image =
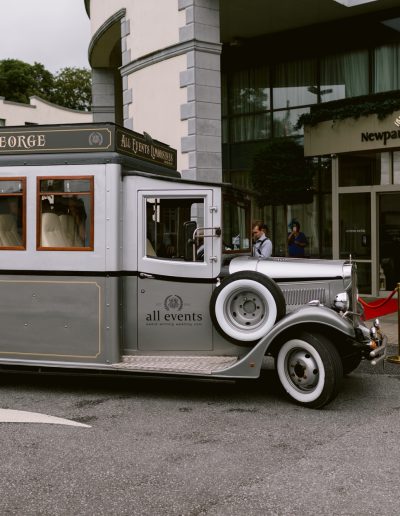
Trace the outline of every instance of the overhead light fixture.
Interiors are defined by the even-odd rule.
[[[334,1],[347,7],[352,7],[368,3],[373,2],[378,0],[334,0]]]

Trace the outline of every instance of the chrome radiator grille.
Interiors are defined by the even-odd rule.
[[[287,307],[288,310],[297,308],[306,304],[314,300],[319,300],[322,304],[326,304],[326,292],[325,288],[296,288],[290,287],[286,288],[281,286],[282,291],[284,295]]]

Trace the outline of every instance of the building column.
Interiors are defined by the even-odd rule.
[[[133,121],[129,114],[130,106],[132,102],[132,89],[128,85],[128,79],[125,75],[122,78],[122,108],[123,126],[129,129],[133,129]],[[130,35],[130,20],[128,20],[124,17],[121,21],[121,52],[122,66],[129,64],[131,60],[131,52],[128,46],[128,39]]]
[[[181,147],[182,153],[188,153],[188,169],[182,171],[184,177],[200,180],[215,181],[222,181],[221,112],[221,79],[220,58],[222,47],[220,40],[219,15],[219,0],[179,0],[179,10],[185,11],[186,19],[186,25],[180,28],[180,43],[188,45],[186,54],[187,64],[187,69],[180,74],[180,87],[187,90],[187,102],[181,106],[181,120],[186,120],[188,124],[188,135],[181,138]]]
[[[93,96],[91,109],[93,114],[93,122],[115,122],[115,102],[114,79],[114,71],[110,68],[94,68],[92,71],[92,90]]]

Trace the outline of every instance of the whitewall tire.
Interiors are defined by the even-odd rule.
[[[333,344],[322,335],[312,334],[302,331],[298,336],[294,336],[285,342],[279,350],[276,361],[276,367],[280,382],[288,395],[299,404],[313,408],[320,408],[334,399],[339,390],[343,375],[343,368],[340,356]]]
[[[284,316],[286,311],[285,302],[282,292],[275,282],[262,274],[250,271],[234,273],[224,281],[214,291],[210,303],[210,312],[215,326],[222,335],[235,343],[246,344],[257,341],[264,337],[277,321]]]

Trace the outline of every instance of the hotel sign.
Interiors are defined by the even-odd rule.
[[[373,131],[375,132],[370,131],[362,132],[361,135],[361,142],[382,142],[385,146],[389,140],[398,139],[400,138],[400,130],[392,129],[391,130],[379,131]],[[400,116],[397,116],[393,123],[396,127],[400,128]]]
[[[380,120],[376,114],[361,117],[357,119],[349,118],[343,120],[329,121],[325,121],[320,123],[315,126],[306,126],[304,132],[304,144],[305,156],[313,156],[365,151],[377,151],[380,149],[394,149],[400,147],[400,110]]]
[[[392,131],[366,132],[361,132],[361,142],[382,142],[385,146],[388,140],[395,139],[400,139],[400,130],[390,130]]]
[[[0,128],[0,155],[42,154],[57,153],[61,154],[70,153],[115,152],[175,170],[177,165],[177,155],[176,150],[163,143],[153,140],[149,137],[112,124],[78,124],[73,125],[18,127],[6,127]]]

